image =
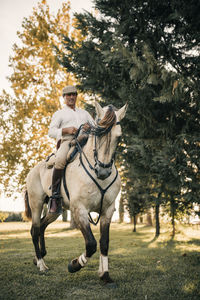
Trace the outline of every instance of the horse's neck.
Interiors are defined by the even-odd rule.
[[[91,162],[94,161],[94,151],[93,151],[95,147],[94,136],[92,135],[90,136],[89,136],[88,140],[83,150],[88,159],[90,159]]]

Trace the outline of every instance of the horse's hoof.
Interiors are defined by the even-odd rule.
[[[112,288],[116,288],[117,286],[115,282],[113,281],[109,275],[109,272],[106,272],[103,274],[104,275],[100,277],[101,284],[107,287]]]
[[[35,257],[33,260],[33,264],[37,266],[37,259]]]
[[[70,273],[74,273],[80,270],[82,267],[79,263],[77,258],[73,260],[68,264],[68,270]]]
[[[39,272],[40,275],[44,275],[49,272],[49,269],[44,269],[40,271]]]

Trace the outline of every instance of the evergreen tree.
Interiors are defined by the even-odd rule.
[[[78,42],[73,38],[65,37],[65,47],[68,52],[67,57],[62,51],[58,51],[59,59],[63,66],[75,74],[83,90],[100,95],[105,104],[111,103],[118,107],[128,101],[129,106],[126,118],[123,122],[124,134],[124,140],[122,146],[126,145],[124,152],[127,164],[131,166],[128,177],[138,179],[141,183],[143,178],[148,178],[148,187],[152,187],[152,195],[157,185],[158,195],[164,194],[167,202],[171,199],[178,203],[174,207],[179,210],[180,202],[186,207],[190,206],[193,201],[199,201],[197,194],[199,182],[199,117],[199,72],[200,68],[199,55],[199,20],[197,12],[200,5],[199,1],[185,1],[175,0],[171,2],[157,1],[138,1],[96,0],[95,5],[97,10],[97,14],[86,13],[76,15],[77,21],[76,28],[86,37]]]

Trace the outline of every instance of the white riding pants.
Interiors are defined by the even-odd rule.
[[[69,145],[73,137],[74,136],[70,136],[68,137],[64,137],[61,141],[61,143],[59,148],[56,153],[55,166],[56,169],[64,169],[66,163],[67,157],[70,147]]]

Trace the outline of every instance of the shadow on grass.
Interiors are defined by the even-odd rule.
[[[192,239],[186,243],[190,244],[193,244],[199,246],[200,246],[200,239],[193,239],[195,238]]]
[[[149,245],[155,242],[159,237],[158,235],[155,235],[153,239],[149,242],[148,241],[148,245]]]
[[[195,248],[199,246],[200,246],[200,239],[192,238],[188,239],[188,238],[189,237],[184,235],[184,230],[183,232],[179,231],[175,236],[172,235],[166,231],[158,236],[155,235],[154,228],[152,227],[147,226],[143,226],[139,228],[137,232],[132,232],[128,235],[124,235],[124,240],[127,238],[131,239],[135,242],[131,244],[135,246],[140,246],[144,248],[155,248],[159,249],[164,248],[172,250],[173,251],[178,249],[176,248],[182,248],[187,246],[189,250],[192,246]],[[150,233],[152,233],[153,238],[149,241]],[[181,234],[181,240],[178,239]],[[121,241],[123,243],[122,238]]]
[[[188,241],[179,241],[174,239],[176,238],[171,238],[170,240],[166,241],[161,241],[157,243],[158,247],[163,247],[163,246],[171,249],[179,247],[188,245],[188,249],[191,246],[200,246],[200,240],[194,239],[192,239]],[[153,243],[153,240],[152,241]]]
[[[18,229],[20,230],[12,230],[2,231],[1,230],[0,235],[4,236],[9,235],[14,235],[23,234],[31,231],[26,229],[25,231],[24,229],[22,230]]]

